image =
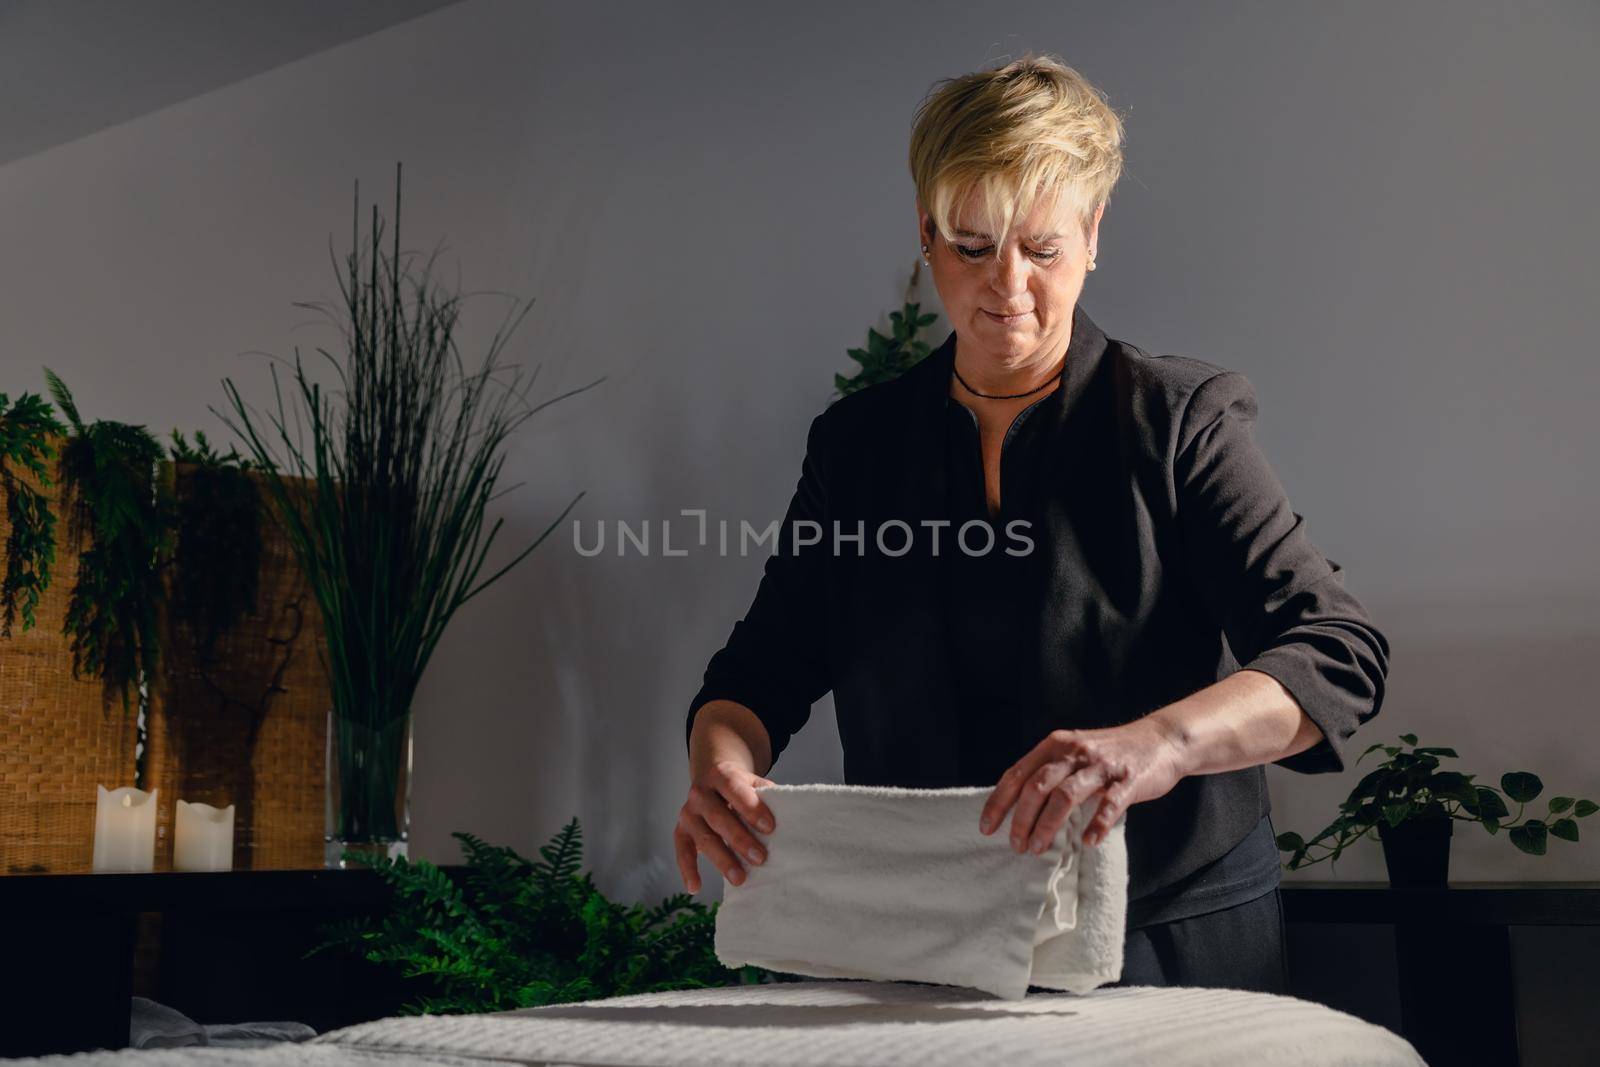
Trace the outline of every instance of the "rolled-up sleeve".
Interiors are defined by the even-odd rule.
[[[734,626],[724,646],[710,658],[701,687],[689,704],[685,730],[687,749],[696,712],[710,700],[727,699],[751,708],[768,732],[773,762],[809,717],[812,704],[831,689],[827,664],[826,602],[828,553],[832,546],[824,472],[824,414],[812,419],[800,476],[748,612]]]
[[[1196,388],[1181,419],[1173,472],[1177,519],[1191,575],[1242,668],[1263,672],[1279,680],[1323,734],[1323,739],[1304,752],[1276,761],[1282,766],[1305,774],[1343,770],[1346,744],[1359,725],[1378,713],[1383,699],[1390,647],[1356,598],[1344,588],[1343,569],[1320,552],[1309,538],[1304,517],[1293,511],[1281,483],[1251,435],[1258,404],[1252,386],[1242,374],[1224,370]]]

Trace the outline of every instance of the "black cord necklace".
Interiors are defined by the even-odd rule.
[[[1012,399],[1025,397],[1038,392],[1048,387],[1064,373],[1065,363],[1063,363],[1062,371],[1052,376],[1039,386],[1025,392],[1014,394],[985,394],[974,389],[962,378],[952,359],[952,370],[960,384],[970,393],[978,397],[989,399]]]

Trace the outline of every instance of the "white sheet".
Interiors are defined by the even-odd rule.
[[[647,994],[481,1015],[397,1017],[333,1031],[306,1042],[269,1049],[192,1048],[88,1053],[16,1062],[76,1067],[288,1067],[482,1067],[492,1062],[549,1067],[967,1067],[979,1064],[1036,1067],[1082,1064],[1097,1067],[1229,1067],[1288,1064],[1304,1067],[1427,1067],[1406,1041],[1382,1028],[1314,1003],[1266,994],[1204,989],[1103,988],[1086,995],[1044,992],[1013,1003],[943,985],[860,981],[809,981]]]
[[[334,1045],[314,1045],[308,1042],[287,1041],[276,1045],[260,1047],[194,1046],[87,1051],[69,1055],[57,1055],[34,1058],[0,1059],[4,1064],[58,1067],[484,1067],[492,1061],[441,1054],[370,1051]],[[561,1064],[546,1064],[541,1067],[569,1067]]]
[[[1041,993],[1013,1002],[944,985],[856,981],[807,981],[640,995],[487,1015],[385,1020],[321,1036],[313,1041],[364,1050],[465,1054],[530,1065],[571,1064],[595,1067],[968,1067],[980,1064],[1033,1067],[1081,1064],[1097,1067],[1237,1067],[1254,1064],[1305,1067],[1426,1067],[1410,1045],[1392,1032],[1312,1002],[1266,994],[1207,989],[1101,988],[1089,994]]]

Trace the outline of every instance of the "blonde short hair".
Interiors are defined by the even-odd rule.
[[[1053,55],[1028,55],[1000,67],[941,80],[917,109],[910,141],[909,164],[919,201],[945,236],[953,231],[952,212],[977,187],[985,216],[967,222],[989,225],[987,232],[999,238],[1030,212],[1037,195],[1053,195],[1076,216],[1085,233],[1098,207],[1107,200],[1122,171],[1123,124],[1099,90]]]

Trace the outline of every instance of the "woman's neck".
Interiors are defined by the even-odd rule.
[[[1069,340],[1063,341],[1057,350],[1042,356],[1038,353],[1017,365],[1006,366],[998,360],[980,355],[974,358],[967,349],[966,358],[958,337],[956,350],[953,357],[952,394],[959,399],[992,402],[1019,400],[1030,401],[1050,391],[1063,376]]]

